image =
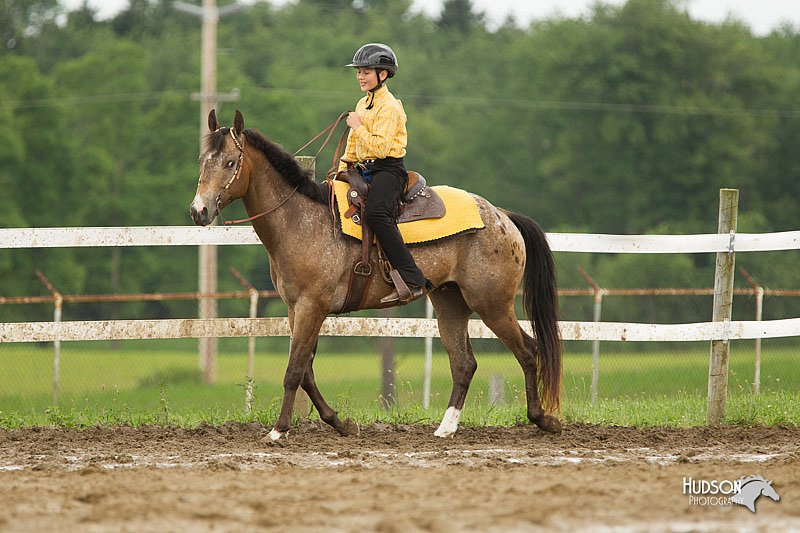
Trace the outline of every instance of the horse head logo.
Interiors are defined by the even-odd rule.
[[[747,507],[751,512],[755,513],[755,503],[759,496],[763,495],[768,497],[775,501],[779,501],[780,497],[772,485],[772,481],[766,480],[761,476],[756,476],[742,477],[740,480],[740,488],[739,493],[731,497],[731,502],[740,505]]]

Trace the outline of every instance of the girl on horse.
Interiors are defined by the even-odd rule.
[[[361,91],[367,94],[358,101],[355,112],[350,112],[346,121],[350,129],[345,150],[339,165],[339,171],[347,170],[348,166],[356,168],[370,185],[364,215],[365,221],[373,230],[390,263],[400,274],[410,293],[409,297],[401,298],[397,288],[380,302],[387,304],[406,304],[426,294],[429,288],[428,283],[408,250],[398,229],[397,224],[401,198],[408,179],[403,160],[407,143],[406,116],[402,103],[389,90],[385,82],[396,74],[398,66],[396,55],[388,45],[377,43],[362,45],[356,52],[351,63],[345,66],[356,68],[356,77]]]

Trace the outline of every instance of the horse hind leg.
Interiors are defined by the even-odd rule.
[[[447,408],[440,425],[433,435],[443,438],[453,436],[457,430],[460,417],[471,382],[477,367],[477,363],[468,336],[468,322],[472,311],[465,302],[459,290],[450,288],[443,290],[437,290],[429,295],[436,310],[441,341],[447,352],[449,357],[453,386]]]
[[[520,331],[524,338],[525,348],[522,358],[516,357],[525,374],[526,384],[526,396],[528,408],[527,415],[528,419],[544,431],[551,433],[561,433],[562,429],[560,421],[555,417],[545,414],[539,397],[538,382],[538,369],[536,359],[538,350],[537,341],[520,328]],[[528,368],[532,369],[530,379],[528,376]]]
[[[525,378],[525,387],[527,407],[527,418],[545,432],[554,433],[560,433],[562,429],[560,421],[556,418],[545,413],[539,398],[537,358],[537,341],[521,329],[512,308],[503,314],[478,312],[482,319],[501,341],[511,350],[521,367]]]

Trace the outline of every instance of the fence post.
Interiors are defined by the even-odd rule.
[[[430,406],[431,379],[432,367],[432,355],[433,337],[425,337],[424,344],[425,353],[424,374],[423,407],[427,410]],[[426,318],[430,320],[433,318],[433,307],[430,298],[426,297],[425,301],[426,311]]]
[[[716,259],[713,306],[713,322],[730,321],[732,308],[735,259],[734,242],[737,226],[739,189],[720,189],[720,196],[718,226],[718,234],[730,234],[729,248],[727,252],[717,252]],[[727,393],[730,347],[728,339],[724,338],[720,340],[711,340],[708,382],[707,425],[714,426],[721,424],[725,416]]]
[[[383,336],[378,338],[378,345],[381,358],[381,404],[385,410],[391,409],[397,402],[397,392],[394,338],[389,336]],[[379,310],[380,316],[384,318],[394,318],[396,315],[395,308],[392,307]]]
[[[605,291],[585,271],[581,266],[577,266],[580,274],[593,290],[593,299],[594,303],[593,314],[593,321],[597,323],[601,320],[602,301]],[[594,404],[596,403],[599,380],[599,340],[594,340],[592,344],[592,370],[591,393],[591,403]]]
[[[752,287],[755,298],[755,321],[761,321],[763,313],[763,304],[764,290],[743,266],[739,266],[738,270]],[[757,337],[754,342],[754,370],[753,391],[754,395],[760,395],[761,356],[761,347],[762,341],[761,337]]]
[[[254,363],[256,339],[253,335],[248,338],[248,358],[246,376],[245,399],[245,413],[251,413],[252,409],[253,388],[254,380]],[[230,271],[243,287],[248,290],[250,299],[249,318],[257,318],[257,311],[259,294],[256,288],[233,267],[231,267]]]
[[[53,368],[53,379],[52,402],[55,407],[59,404],[60,372],[60,360],[61,342],[58,336],[54,341]],[[34,272],[54,298],[54,324],[60,324],[62,315],[63,296],[50,282],[41,271],[37,270]]]

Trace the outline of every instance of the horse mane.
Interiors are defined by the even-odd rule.
[[[248,145],[252,146],[262,152],[277,173],[281,175],[290,186],[297,187],[297,191],[307,197],[319,203],[328,204],[328,191],[326,183],[317,183],[314,179],[314,171],[303,168],[294,156],[277,144],[271,141],[258,131],[251,129],[244,129],[243,133],[247,139]],[[206,138],[206,145],[208,149],[216,152],[222,150],[229,135],[229,128],[223,127],[209,134]]]

